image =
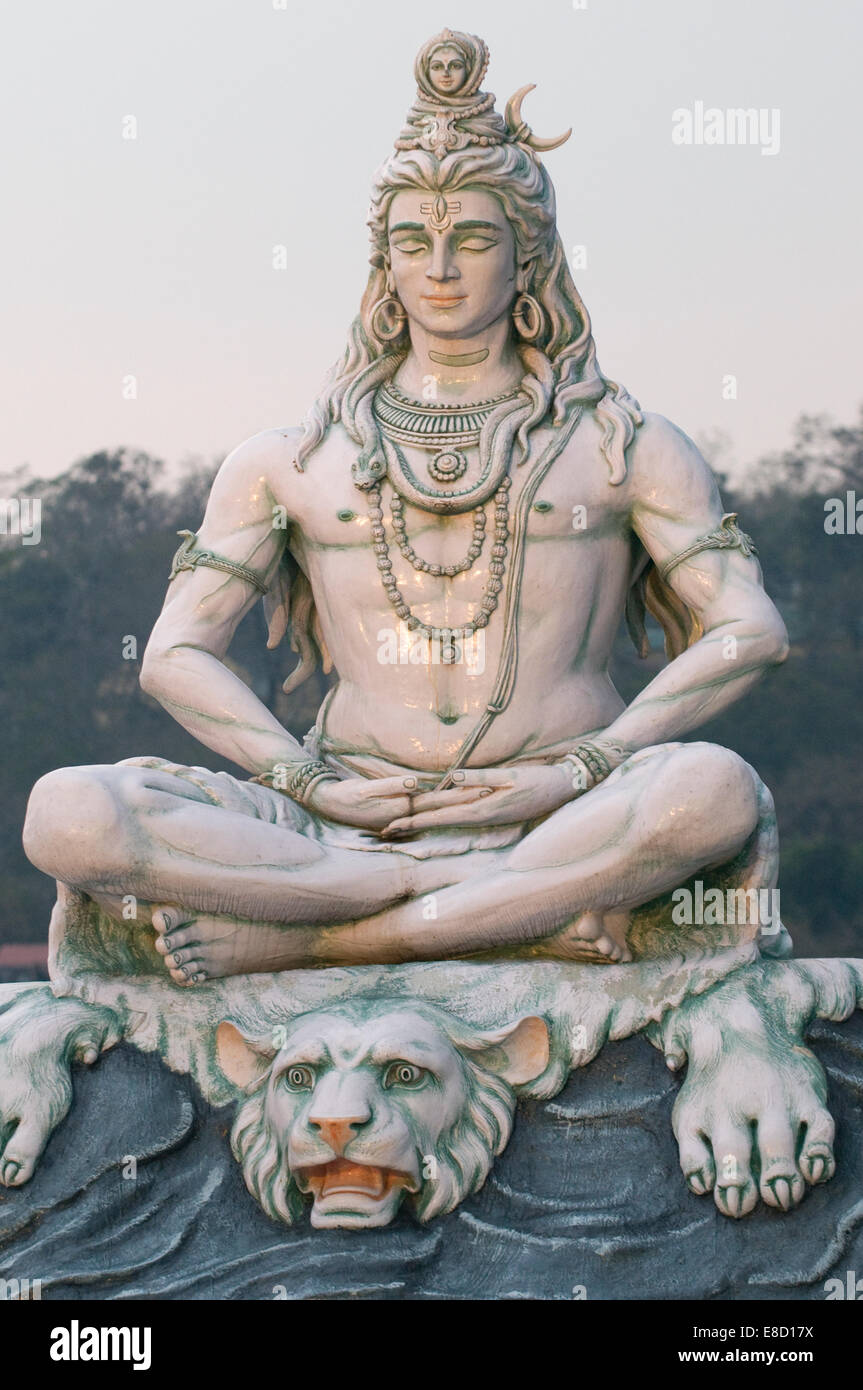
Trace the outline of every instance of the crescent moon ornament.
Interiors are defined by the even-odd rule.
[[[564,144],[572,134],[572,128],[558,138],[542,139],[534,135],[531,129],[523,120],[521,109],[524,98],[536,88],[536,84],[528,84],[517,91],[507,103],[505,112],[507,125],[510,130],[513,140],[539,152],[547,152]]]

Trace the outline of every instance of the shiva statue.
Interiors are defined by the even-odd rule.
[[[221,466],[198,531],[185,533],[141,668],[142,688],[215,756],[249,774],[182,766],[151,756],[50,772],[33,789],[23,838],[31,862],[61,885],[52,933],[53,994],[118,1011],[104,979],[138,979],[138,1014],[155,1011],[175,1029],[214,1028],[231,1000],[279,988],[292,1016],[315,1008],[326,978],[351,1001],[350,1037],[362,1037],[363,980],[415,1000],[434,977],[426,1008],[445,1009],[454,980],[476,980],[471,1017],[489,1049],[488,1029],[506,1027],[522,1046],[489,1066],[519,1094],[549,1095],[605,1041],[601,1026],[580,1053],[561,1020],[562,998],[606,997],[612,978],[634,1003],[617,1035],[647,1027],[675,1068],[698,1049],[681,1021],[687,993],[709,1000],[742,970],[780,993],[791,942],[776,914],[681,927],[668,909],[671,893],[697,878],[747,898],[776,888],[778,858],[773,800],[754,770],[733,750],[686,737],[745,695],[789,650],[784,623],[764,589],[754,543],[723,508],[713,475],[691,439],[601,371],[588,312],[573,281],[557,227],[555,195],[543,156],[565,140],[540,140],[521,116],[526,86],[500,112],[482,86],[490,55],[479,37],[444,30],[416,58],[417,98],[371,189],[369,278],[344,351],[300,425],[268,429],[236,447]],[[772,1061],[754,1101],[768,1147],[758,1155],[750,1115],[728,1118],[748,1054],[738,1039],[724,1074],[711,1055],[689,1089],[705,1103],[679,1126],[683,1166],[694,1192],[714,1188],[723,1211],[738,1216],[758,1199],[786,1208],[832,1171],[831,1124],[817,1080],[804,1067],[794,1101],[777,1097]],[[337,674],[302,745],[225,663],[237,625],[263,597],[272,649],[287,637],[300,659],[283,688],[293,692],[319,665]],[[608,675],[613,643],[623,621],[642,656],[650,617],[664,632],[667,664],[628,705]],[[255,1058],[236,1064],[245,1043],[235,1027],[222,1069],[240,1089],[268,1084]],[[830,993],[822,979],[780,1039],[760,1047],[802,1051],[802,1028]],[[402,1039],[392,1086],[416,1087],[424,1069]],[[330,1118],[328,1160],[341,1161],[359,1122]],[[316,1090],[313,1065],[296,1056],[287,1071],[295,1095]],[[514,980],[529,977],[532,1024],[526,1030]],[[856,1004],[857,974],[844,964],[845,1013]],[[691,988],[680,985],[680,961],[693,962]],[[755,1008],[757,1036],[774,1036]]]

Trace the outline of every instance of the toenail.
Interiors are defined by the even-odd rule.
[[[8,1185],[13,1184],[20,1170],[21,1165],[14,1161],[9,1161],[4,1166],[2,1176],[4,1183]]]
[[[181,955],[178,951],[177,953],[173,954],[172,959],[175,966],[179,967],[182,963],[182,959]]]
[[[193,982],[197,983],[205,981],[207,978],[207,973],[204,971],[200,971],[193,976]]]

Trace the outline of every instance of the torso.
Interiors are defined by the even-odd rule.
[[[405,631],[383,588],[372,547],[367,495],[355,488],[350,471],[357,450],[340,426],[334,426],[300,474],[288,465],[289,475],[271,479],[273,490],[292,518],[291,549],[310,579],[323,633],[341,679],[326,708],[325,732],[331,747],[375,755],[400,766],[433,770],[446,768],[484,711],[496,680],[504,626],[504,600],[512,557],[510,543],[499,606],[464,659],[451,665],[411,661]],[[518,636],[517,680],[510,704],[497,718],[469,762],[489,766],[564,750],[582,735],[606,727],[624,707],[606,669],[633,572],[634,547],[627,485],[610,486],[608,464],[600,449],[601,430],[588,413],[540,485],[529,514]],[[414,614],[432,627],[461,628],[480,607],[488,574],[494,519],[494,502],[487,503],[488,527],[483,553],[470,571],[447,580],[416,572],[396,547],[389,510],[390,486],[382,485],[386,533],[398,586]],[[455,564],[465,556],[472,536],[473,513],[444,517],[405,506],[406,531],[418,555],[437,564]],[[550,429],[534,431],[530,459],[512,472],[511,514],[538,454],[551,438]],[[416,470],[425,470],[428,455],[408,454]]]

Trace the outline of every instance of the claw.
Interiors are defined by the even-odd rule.
[[[804,1157],[802,1164],[807,1171],[808,1179],[812,1185],[817,1185],[829,1180],[835,1171],[835,1161],[832,1154],[828,1152],[813,1152]]]
[[[748,1214],[754,1204],[753,1197],[746,1186],[735,1185],[717,1188],[718,1204],[727,1215],[737,1218]]]

